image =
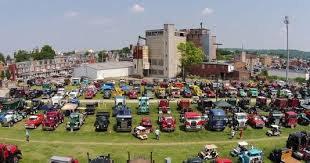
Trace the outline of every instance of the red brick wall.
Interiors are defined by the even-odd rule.
[[[200,65],[191,66],[191,68],[187,70],[190,75],[195,75],[207,78],[209,78],[213,76],[218,76],[222,74],[224,74],[226,76],[228,73],[228,65],[224,65],[210,64],[204,63]]]

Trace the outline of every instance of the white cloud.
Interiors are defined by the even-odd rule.
[[[79,13],[75,11],[68,11],[64,13],[64,16],[67,17],[75,17],[79,15]]]
[[[212,14],[213,14],[214,10],[210,8],[204,8],[202,12],[203,15],[208,16]]]
[[[134,4],[131,9],[132,12],[136,13],[140,13],[144,12],[145,8],[142,6],[138,4]]]

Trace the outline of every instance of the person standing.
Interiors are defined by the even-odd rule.
[[[235,135],[235,130],[233,126],[231,126],[231,135],[230,139],[233,139]]]
[[[157,140],[161,139],[160,138],[160,130],[157,128],[155,131],[155,135]]]
[[[28,129],[26,129],[26,141],[29,142],[30,140],[30,135]]]
[[[243,129],[241,127],[239,135],[239,139],[242,139],[243,137]]]

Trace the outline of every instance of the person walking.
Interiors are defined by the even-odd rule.
[[[239,139],[242,139],[243,137],[243,129],[241,127],[239,135]]]
[[[160,130],[157,128],[155,131],[155,135],[157,140],[161,139],[160,138]]]
[[[26,142],[29,142],[30,140],[30,135],[28,129],[26,129]]]
[[[230,139],[233,139],[235,136],[236,131],[235,130],[233,126],[231,126],[231,134]]]

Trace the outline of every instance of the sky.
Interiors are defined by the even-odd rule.
[[[289,31],[290,48],[301,50],[310,51],[310,18],[310,0],[304,0],[187,0],[70,0],[0,0],[0,52],[6,54],[10,54],[19,49],[23,49],[28,50],[48,44],[53,46],[56,50],[61,52],[73,50],[92,49],[96,50],[109,49],[118,49],[136,43],[139,35],[144,36],[144,31],[150,29],[156,29],[163,28],[163,23],[175,24],[177,29],[190,28],[198,28],[202,21],[204,27],[209,28],[213,34],[217,36],[218,42],[224,44],[220,47],[227,48],[240,48],[242,47],[250,49],[282,49],[286,48],[286,29],[283,22],[284,16],[288,15],[290,20]]]

